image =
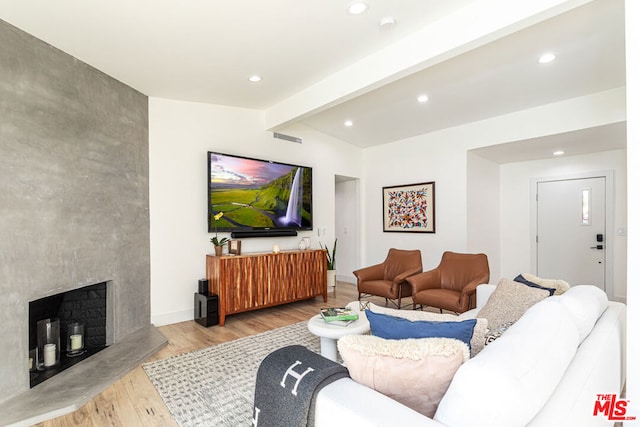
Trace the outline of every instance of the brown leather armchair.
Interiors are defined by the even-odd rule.
[[[443,255],[439,266],[434,269],[411,277],[407,279],[412,289],[413,308],[424,305],[452,311],[458,313],[474,308],[476,303],[475,296],[476,287],[480,284],[488,283],[490,275],[488,262],[486,254],[467,254],[457,253],[446,251]]]
[[[422,260],[420,250],[403,250],[391,248],[384,262],[376,265],[360,269],[353,272],[357,279],[358,295],[358,301],[362,296],[371,295],[384,297],[386,302],[390,300],[397,308],[401,308],[401,298],[411,295],[411,288],[406,282],[406,278],[422,272]]]

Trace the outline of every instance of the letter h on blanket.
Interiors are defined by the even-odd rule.
[[[285,373],[280,384],[284,388],[286,388],[286,380],[289,375],[297,379],[293,388],[291,391],[292,394],[297,396],[297,389],[299,384],[303,377],[309,373],[315,370],[309,366],[302,374],[295,372],[294,368],[302,364],[299,360],[289,367],[289,368]]]
[[[254,415],[252,423],[255,427],[271,426],[293,427],[313,425],[314,414],[313,412],[315,397],[319,390],[326,385],[340,378],[347,377],[349,373],[345,367],[321,356],[300,345],[295,345],[279,349],[271,353],[262,361],[257,373],[254,403]],[[295,379],[295,383],[291,384],[291,379]]]

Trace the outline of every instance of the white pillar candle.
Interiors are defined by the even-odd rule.
[[[46,344],[44,347],[44,365],[45,367],[49,367],[55,365],[56,361],[56,345],[54,344]]]
[[[71,351],[72,350],[73,351],[80,350],[82,347],[82,335],[80,334],[74,334],[70,336]]]
[[[29,368],[29,370],[32,370],[33,368],[33,358],[31,357],[30,356],[28,364]]]
[[[272,249],[273,251],[273,253],[279,253],[280,251],[279,245],[273,245]]]

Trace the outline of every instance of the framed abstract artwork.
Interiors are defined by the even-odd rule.
[[[435,182],[422,183],[388,187],[383,187],[383,232],[402,232],[435,233]]]

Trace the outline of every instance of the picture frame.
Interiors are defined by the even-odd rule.
[[[239,240],[229,240],[228,243],[228,253],[231,255],[241,255],[241,241]]]
[[[382,187],[383,205],[383,232],[392,232],[435,233],[435,181],[405,185]]]

